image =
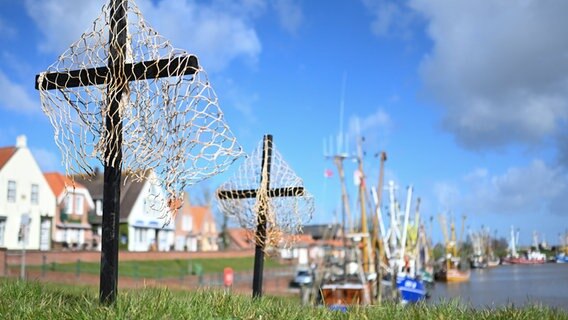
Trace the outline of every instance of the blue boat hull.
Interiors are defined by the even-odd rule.
[[[568,255],[562,254],[558,254],[556,257],[556,262],[559,263],[568,263]]]
[[[409,277],[405,277],[397,279],[397,287],[401,294],[402,302],[405,303],[416,303],[425,299],[426,297],[426,289],[423,282]]]

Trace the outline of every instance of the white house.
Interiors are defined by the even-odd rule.
[[[139,190],[124,196],[130,196],[133,203],[127,220],[128,224],[128,251],[146,251],[150,250],[169,251],[173,249],[175,240],[174,231],[174,224],[173,220],[167,225],[165,225],[165,217],[170,213],[162,189],[148,181],[153,178],[153,173],[149,172],[146,174],[147,180],[140,182],[133,182],[130,184],[139,184]],[[131,187],[130,191],[137,189]]]
[[[136,181],[131,178],[127,178],[127,174],[123,173],[121,183],[119,245],[120,249],[131,251],[149,251],[153,250],[170,251],[174,246],[174,222],[164,226],[165,216],[169,213],[163,191],[155,185],[149,182],[154,173],[148,171],[144,181]],[[100,238],[102,234],[101,229],[102,219],[104,175],[96,171],[91,176],[75,177],[75,181],[86,187],[91,195],[95,206],[89,218],[89,222]]]
[[[17,137],[16,146],[0,148],[0,246],[9,249],[22,249],[24,245],[26,249],[37,250],[50,250],[52,220],[55,210],[55,199],[47,182],[32,154],[27,147],[27,139],[23,135]],[[29,222],[28,226],[22,230],[21,226],[23,221]],[[22,231],[25,232],[25,245],[21,239]]]

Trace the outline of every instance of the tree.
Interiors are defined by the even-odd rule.
[[[435,261],[439,260],[441,258],[445,257],[445,247],[443,244],[439,243],[437,243],[434,247],[432,251],[433,257]]]
[[[502,238],[498,239],[492,239],[492,244],[495,256],[499,257],[503,257],[507,256],[508,250],[508,242],[505,238]]]

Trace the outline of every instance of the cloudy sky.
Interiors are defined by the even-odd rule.
[[[323,8],[319,1],[267,0],[136,0],[149,23],[175,46],[197,54],[216,91],[227,121],[244,148],[251,151],[265,133],[273,133],[276,147],[316,197],[317,207],[313,221],[318,223],[332,221],[339,205],[339,186],[337,175],[325,180],[323,171],[334,166],[323,154],[323,141],[337,135],[341,127],[349,137],[351,152],[358,132],[365,137],[365,164],[370,183],[376,183],[378,172],[377,152],[384,150],[388,153],[387,178],[396,181],[398,197],[402,200],[406,186],[412,184],[422,200],[422,214],[427,217],[445,212],[458,218],[465,213],[470,227],[489,226],[505,237],[512,223],[521,230],[521,242],[529,244],[533,230],[543,234],[549,242],[558,242],[558,234],[568,228],[568,39],[567,1],[433,0],[390,1],[384,0],[329,0]],[[27,134],[29,144],[43,170],[63,170],[49,121],[41,112],[38,93],[33,90],[34,75],[44,70],[80,36],[100,13],[104,0],[0,0],[0,145],[14,145],[16,135]],[[212,189],[230,176],[230,171],[209,181]],[[347,162],[347,174],[350,178],[356,164]],[[349,178],[351,199],[357,197]],[[339,113],[342,100],[344,107],[343,122]]]

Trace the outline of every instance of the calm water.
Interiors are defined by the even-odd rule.
[[[512,303],[516,306],[520,306],[530,303],[540,303],[548,306],[561,308],[568,311],[568,264],[558,264],[553,263],[540,265],[519,265],[501,266],[480,270],[476,269],[472,270],[470,282],[466,283],[449,284],[437,282],[431,293],[430,303],[435,303],[443,299],[455,298],[459,297],[463,302],[477,308],[490,307],[500,307]]]

